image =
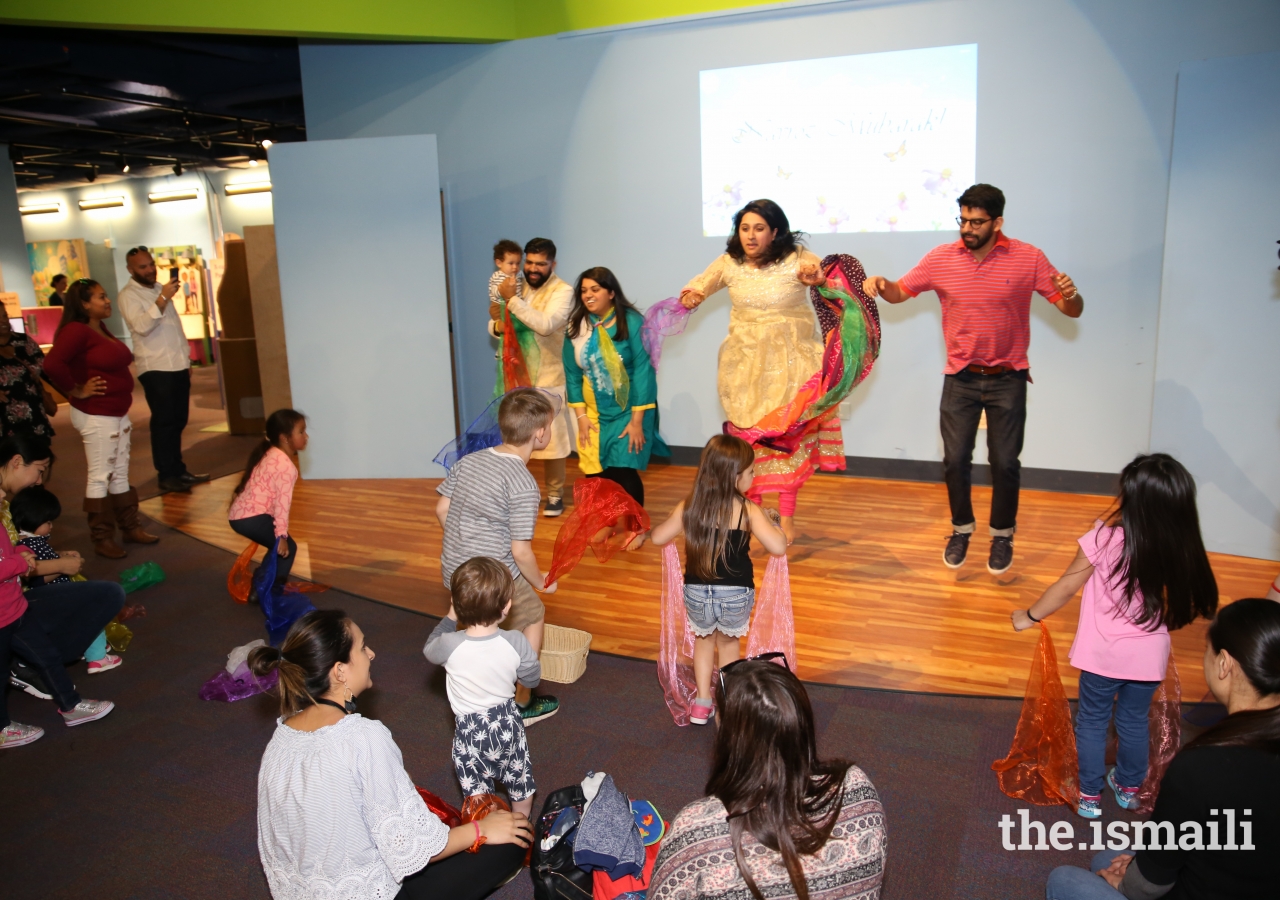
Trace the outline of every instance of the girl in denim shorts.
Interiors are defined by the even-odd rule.
[[[714,715],[710,681],[714,667],[722,667],[738,658],[740,638],[747,634],[755,598],[753,565],[748,553],[752,534],[772,556],[786,554],[786,536],[765,511],[744,496],[754,478],[754,452],[750,444],[736,437],[721,434],[712,438],[704,448],[692,492],[652,534],[652,541],[660,547],[684,533],[686,556],[684,598],[690,629],[695,634],[694,669],[697,693],[689,721],[704,725]]]

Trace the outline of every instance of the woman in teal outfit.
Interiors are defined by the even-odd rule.
[[[575,286],[573,308],[567,326],[563,357],[569,405],[577,415],[579,466],[587,477],[605,477],[615,482],[643,507],[645,489],[637,471],[646,469],[651,452],[665,453],[656,425],[656,374],[641,338],[643,315],[627,300],[614,274],[608,268],[596,267],[581,273]]]

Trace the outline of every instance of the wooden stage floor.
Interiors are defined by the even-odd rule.
[[[872,688],[988,696],[1022,696],[1038,632],[1013,633],[1008,613],[1026,606],[1060,575],[1075,554],[1075,539],[1108,509],[1111,497],[1023,490],[1014,568],[998,579],[984,570],[988,543],[980,527],[965,567],[955,572],[941,564],[949,518],[944,485],[817,475],[802,489],[797,518],[799,537],[790,550],[790,563],[800,674],[806,680]],[[291,533],[304,547],[313,579],[364,597],[437,616],[446,612],[449,599],[438,574],[441,531],[434,517],[436,479],[299,481],[292,506]],[[656,659],[659,617],[660,558],[658,549],[648,545],[602,565],[589,554],[545,601],[549,623],[584,629],[593,635],[592,650]],[[153,518],[211,544],[239,553],[247,544],[227,526],[226,511],[238,474],[196,487],[191,494],[166,494],[144,502],[143,510]],[[1265,594],[1278,565],[1273,562],[1211,553],[1223,601]],[[664,518],[692,484],[693,468],[655,464],[645,475],[647,507],[656,522]],[[1173,643],[1187,701],[1199,700],[1205,693],[1201,664],[1206,623],[1199,622],[1174,634]],[[1076,674],[1066,662],[1078,615],[1078,597],[1049,621],[1069,696],[1075,696]],[[539,518],[534,548],[545,570],[562,519]],[[980,523],[989,507],[990,489],[974,487]],[[570,484],[577,473],[569,460]],[[530,466],[541,477],[540,463]]]

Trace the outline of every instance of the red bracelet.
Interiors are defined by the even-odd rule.
[[[475,826],[476,838],[474,842],[466,851],[470,853],[477,853],[482,845],[486,843],[487,839],[481,832],[478,820],[473,820],[473,825]]]

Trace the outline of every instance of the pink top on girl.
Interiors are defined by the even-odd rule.
[[[0,526],[0,628],[7,626],[23,616],[28,606],[21,584],[21,577],[29,571],[27,559],[15,549],[5,528]]]
[[[1124,550],[1124,533],[1121,527],[1111,527],[1098,520],[1093,530],[1080,538],[1078,543],[1095,570],[1083,588],[1079,622],[1075,639],[1069,653],[1070,662],[1076,668],[1110,678],[1138,681],[1160,681],[1164,679],[1170,650],[1170,639],[1166,625],[1149,622],[1139,626],[1133,620],[1141,612],[1143,599],[1139,592],[1126,607],[1123,586],[1111,584],[1111,573]]]
[[[264,455],[251,474],[245,488],[235,499],[229,509],[228,520],[237,520],[267,513],[273,517],[276,537],[284,537],[288,532],[289,514],[294,486],[299,476],[298,469],[286,453],[277,447],[272,447]]]

